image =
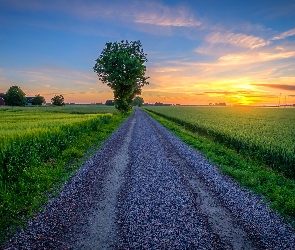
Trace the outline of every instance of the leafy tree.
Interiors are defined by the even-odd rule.
[[[56,95],[51,99],[52,105],[59,106],[63,106],[65,105],[64,101],[64,97],[61,95]]]
[[[15,86],[11,86],[4,96],[4,98],[6,105],[13,106],[25,106],[27,102],[26,103],[25,93],[19,88],[21,87]]]
[[[38,94],[36,95],[35,96],[31,101],[33,106],[34,105],[42,105],[46,103],[45,99],[42,95],[41,97],[40,94]]]
[[[114,106],[114,101],[112,100],[107,100],[105,104],[105,105],[110,106]]]
[[[124,113],[129,111],[132,107],[133,100],[135,96],[141,94],[141,89],[144,85],[148,84],[147,79],[150,77],[145,77],[146,66],[144,64],[147,60],[146,55],[141,48],[141,41],[123,41],[119,42],[107,42],[106,45],[93,68],[101,81],[113,89],[115,106],[120,112]]]
[[[141,107],[144,102],[143,98],[138,96],[134,98],[133,103],[134,106],[137,106]]]

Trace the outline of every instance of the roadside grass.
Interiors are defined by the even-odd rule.
[[[14,233],[25,225],[29,218],[34,216],[37,212],[41,210],[51,197],[58,194],[64,183],[80,168],[87,158],[99,149],[107,138],[116,130],[127,117],[121,115],[113,110],[112,114],[98,114],[89,120],[66,125],[56,129],[44,130],[44,133],[30,134],[15,140],[0,150],[0,219],[0,246]],[[65,113],[72,113],[71,109]],[[100,113],[92,110],[92,113]]]
[[[98,105],[88,105],[78,104],[80,105],[75,105],[55,106],[51,105],[45,106],[33,106],[35,105],[30,106],[20,107],[4,106],[0,106],[0,111],[15,112],[21,111],[32,112],[40,111],[45,112],[63,113],[78,114],[95,114],[112,113],[117,112],[114,106]]]
[[[174,122],[168,120],[145,109],[143,110],[146,112],[158,121],[169,130],[179,137],[187,144],[194,148],[199,150],[213,163],[225,174],[236,180],[241,186],[250,190],[257,194],[263,195],[267,204],[281,215],[295,228],[295,183],[294,179],[284,177],[281,173],[276,172],[264,164],[252,158],[247,155],[243,155],[228,147],[218,142],[211,137],[191,132],[186,129],[182,126]]]

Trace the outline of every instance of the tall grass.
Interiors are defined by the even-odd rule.
[[[54,107],[54,110],[49,111],[43,108],[12,108],[0,109],[0,114],[1,118],[0,125],[0,214],[0,243],[4,241],[17,227],[21,225],[41,207],[39,206],[48,199],[47,193],[53,193],[79,166],[77,160],[85,155],[88,149],[94,145],[100,146],[105,139],[117,128],[126,117],[119,116],[113,108],[111,113],[99,113],[97,107],[87,110],[79,109],[78,112],[87,114],[76,114],[73,107],[65,112],[65,108]]]
[[[234,149],[239,153],[246,155],[250,158],[254,158],[258,160],[262,163],[283,174],[288,177],[295,178],[295,108],[289,108],[284,109],[274,108],[259,108],[215,107],[152,107],[147,109],[156,114],[183,126],[187,129],[193,132],[197,132],[203,135],[210,136],[215,140],[228,146]]]

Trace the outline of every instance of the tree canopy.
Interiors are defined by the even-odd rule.
[[[150,77],[145,77],[146,66],[143,64],[148,61],[141,47],[141,41],[122,41],[120,42],[107,42],[105,47],[98,58],[94,67],[93,68],[101,81],[113,89],[115,106],[119,111],[124,113],[129,111],[132,107],[134,96],[141,94],[141,88],[148,83],[147,79]]]
[[[112,100],[107,100],[105,103],[106,106],[114,106],[114,101]]]
[[[64,99],[63,95],[56,95],[51,99],[52,105],[59,106],[63,106],[65,105],[64,100]]]
[[[25,93],[19,88],[21,87],[15,86],[11,86],[4,96],[4,98],[6,105],[13,106],[25,106],[27,102],[26,103]]]
[[[41,97],[40,94],[38,94],[36,95],[35,96],[31,101],[33,106],[34,105],[42,105],[46,103],[45,99],[42,95]]]
[[[141,107],[144,102],[143,98],[138,96],[134,98],[133,103],[134,106],[137,106]]]

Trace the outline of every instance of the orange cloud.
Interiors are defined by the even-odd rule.
[[[230,54],[223,56],[219,57],[219,61],[221,65],[240,65],[250,64],[269,61],[281,59],[286,59],[295,57],[295,51],[275,52],[270,52],[272,51],[268,52],[264,52],[248,53],[250,52],[242,53]]]
[[[253,85],[272,88],[283,90],[291,91],[295,91],[295,85],[291,85],[279,84],[253,84]]]

